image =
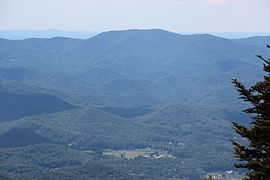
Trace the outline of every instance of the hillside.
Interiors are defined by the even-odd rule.
[[[13,175],[15,174],[19,174],[34,171],[45,169],[53,169],[62,167],[79,165],[92,159],[90,155],[71,149],[67,147],[58,145],[50,144],[35,144],[37,145],[32,145],[14,148],[0,148],[0,162],[1,160],[0,169],[3,171],[5,171]]]
[[[64,38],[13,40],[0,40],[0,67],[7,71],[22,69],[29,74],[18,74],[15,79],[36,86],[44,87],[64,92],[72,96],[77,95],[82,96],[76,100],[81,103],[99,106],[111,106],[126,107],[151,106],[166,103],[174,103],[179,102],[184,103],[226,107],[227,104],[239,105],[229,80],[233,77],[238,77],[250,83],[258,80],[259,63],[253,58],[255,54],[265,54],[264,43],[259,47],[257,43],[247,45],[238,41],[221,38],[206,34],[188,35],[182,35],[158,29],[151,30],[134,30],[105,32],[85,40],[80,40]],[[2,79],[11,79],[5,75]]]
[[[51,171],[45,171],[30,173],[22,175],[17,176],[13,179],[18,180],[30,179],[47,180],[56,180],[54,179],[61,180],[111,180],[134,180],[138,179],[126,173],[112,167],[95,163],[89,163],[84,165],[72,167],[62,168]]]
[[[204,145],[209,144],[217,145],[218,143],[229,141],[233,136],[233,132],[231,132],[231,128],[230,121],[220,118],[219,118],[218,114],[206,109],[186,106],[187,105],[176,104],[166,106],[146,115],[137,117],[134,120],[137,122],[153,125],[163,126],[168,127],[179,129],[181,133],[181,142],[178,142],[178,145],[200,145],[201,151],[205,151],[203,147]],[[178,151],[179,149],[175,150]]]
[[[256,60],[255,54],[266,55],[264,44],[269,37],[255,37],[243,39],[227,39],[205,34],[182,35],[158,29],[134,30],[104,32],[85,40],[58,37],[54,38],[33,38],[21,40],[12,40],[0,39],[0,173],[18,179],[74,179],[81,174],[80,179],[102,179],[137,179],[146,180],[199,179],[208,172],[219,172],[233,169],[234,160],[231,139],[240,139],[233,132],[230,121],[235,121],[249,126],[250,118],[239,111],[246,105],[237,100],[238,95],[230,81],[231,78],[238,78],[248,85],[258,80],[261,75],[259,70],[261,63]],[[133,158],[129,158],[123,153],[132,154]],[[152,152],[146,157],[144,151]]]
[[[254,36],[256,37],[252,37],[240,39],[233,39],[234,42],[245,45],[254,46],[254,45],[258,47],[262,46],[263,45],[269,44],[270,38],[270,36]]]
[[[0,147],[2,148],[17,147],[30,145],[37,144],[48,143],[51,141],[39,135],[34,132],[29,128],[11,128],[6,132],[2,134],[0,134]]]
[[[157,126],[149,126],[133,122],[128,119],[121,118],[117,116],[93,109],[88,109],[84,108],[84,109],[71,110],[52,114],[45,114],[37,116],[28,117],[14,121],[3,123],[0,129],[0,133],[4,135],[3,133],[8,133],[10,128],[25,128],[30,129],[35,133],[55,143],[62,144],[70,144],[78,149],[108,149],[106,148],[115,149],[138,148],[157,145],[166,144],[170,141],[175,141],[179,138],[176,134],[180,135],[180,131],[169,128]]]
[[[187,125],[195,129],[191,131],[196,131],[197,128],[202,128],[210,123],[216,123],[217,126],[222,125],[229,128],[231,121],[236,121],[240,123],[248,123],[248,116],[242,112],[233,109],[229,107],[223,109],[215,108],[210,109],[205,107],[175,103],[177,104],[164,105],[156,107],[150,112],[134,118],[136,121],[147,124],[167,126],[175,128],[181,128]],[[222,132],[222,128],[216,131]]]
[[[216,121],[216,123],[223,123],[227,125],[228,127],[229,123],[230,122],[227,122],[222,119],[218,119],[218,117],[217,116],[215,120],[215,115],[211,111],[207,111],[207,109],[198,109],[195,107],[191,107],[186,105],[178,104],[172,104],[174,105],[169,105],[161,108],[151,113],[135,118],[135,120],[140,122],[142,123],[158,125],[174,127],[175,128],[183,128],[183,130],[187,130],[185,126],[189,126],[190,128],[194,128],[194,130],[191,130],[193,133],[195,129],[196,129],[200,127],[201,128],[208,123],[211,123],[211,119],[212,120]],[[203,123],[201,124],[196,124],[198,123]]]
[[[53,29],[49,29],[47,30],[0,30],[0,36],[1,38],[17,40],[31,38],[44,38],[61,37],[65,37],[81,39],[85,39],[95,35],[99,33],[95,31],[65,31]]]
[[[0,129],[0,138],[3,147],[10,147],[10,144],[6,143],[7,135],[10,140],[17,139],[16,143],[12,143],[13,147],[15,146],[19,149],[14,149],[16,152],[27,145],[41,146],[42,143],[59,144],[81,151],[93,151],[99,154],[108,149],[115,150],[130,150],[146,148],[157,149],[171,154],[174,158],[164,159],[168,166],[159,166],[164,169],[171,168],[181,161],[184,161],[177,166],[180,170],[177,177],[193,176],[197,177],[209,169],[220,169],[224,170],[230,168],[232,163],[231,151],[229,140],[233,137],[228,121],[221,119],[216,119],[210,116],[205,116],[191,108],[178,105],[172,105],[167,108],[147,114],[135,120],[122,118],[99,110],[86,108],[29,117],[8,122],[2,122]],[[138,173],[138,168],[141,168],[144,164],[136,165],[137,160],[128,160],[124,161],[117,159],[103,159],[102,156],[98,161],[111,165],[117,163],[118,167],[126,167],[131,174]],[[157,177],[151,170],[160,162],[158,159],[143,159],[143,162],[150,165],[145,170],[145,177]],[[30,167],[35,166],[34,162],[39,161],[32,157],[33,162],[22,163],[23,167]],[[195,173],[185,168],[186,166],[194,168],[201,168],[202,171]],[[150,117],[154,117],[154,115],[158,115],[157,120],[164,123],[160,123],[148,121]],[[17,160],[26,156],[22,154],[14,155],[8,154]],[[167,173],[159,175],[165,178],[165,176],[172,177],[177,176],[172,173]],[[24,171],[22,167],[15,164],[13,168],[18,169],[18,173]],[[180,120],[174,119],[181,116]],[[2,150],[11,151],[6,148]],[[212,159],[211,162],[206,159]],[[4,162],[3,166],[7,166]],[[62,158],[64,156],[58,155]]]
[[[53,113],[73,109],[78,107],[65,101],[53,95],[46,93],[41,93],[37,90],[30,89],[15,83],[10,82],[14,85],[10,87],[10,83],[4,83],[0,84],[0,114],[1,118],[0,121],[10,121],[28,116],[37,115],[47,113]]]

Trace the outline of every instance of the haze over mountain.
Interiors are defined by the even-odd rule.
[[[16,40],[20,40],[30,38],[45,38],[60,37],[64,37],[82,39],[86,39],[99,33],[100,32],[94,31],[66,31],[53,29],[50,29],[46,30],[0,30],[0,38]]]
[[[21,86],[17,83],[8,82],[10,83],[0,83],[0,110],[1,122],[10,121],[18,119],[29,116],[37,115],[47,113],[53,113],[68,110],[75,109],[79,107],[74,105],[57,98],[53,95],[39,91],[23,90],[23,86]]]
[[[59,37],[63,37],[81,39],[87,39],[100,33],[100,31],[68,31],[53,29],[50,29],[46,30],[0,30],[0,38],[8,39],[13,40],[20,40],[30,38],[46,38]],[[209,34],[224,38],[233,39],[245,38],[257,36],[269,36],[270,32],[208,32],[208,35]],[[186,35],[197,34],[199,33],[197,32],[176,32],[176,33]],[[198,34],[203,34],[203,32],[201,32]]]
[[[250,119],[239,111],[245,106],[238,100],[234,87],[230,82],[230,78],[239,78],[249,85],[262,77],[260,71],[262,63],[255,59],[255,54],[267,55],[264,45],[269,42],[270,36],[239,39],[226,39],[207,34],[182,35],[158,29],[133,30],[105,32],[84,40],[60,37],[52,38],[33,38],[21,40],[0,39],[0,110],[0,150],[1,170],[16,179],[36,179],[70,178],[81,174],[81,179],[87,176],[98,180],[101,176],[111,179],[124,178],[151,180],[168,180],[174,178],[182,178],[199,179],[208,172],[224,171],[233,169],[233,158],[230,140],[240,138],[232,133],[230,120],[248,124]],[[125,154],[121,153],[121,158],[107,155],[116,154],[123,151],[135,153],[151,151],[149,156],[140,154],[134,158],[125,158]],[[98,176],[92,177],[93,173]],[[157,167],[160,171],[156,172]]]
[[[83,109],[73,110],[51,114],[46,114],[24,118],[9,122],[1,123],[0,133],[1,157],[9,160],[2,163],[2,167],[12,175],[35,171],[45,168],[51,169],[77,165],[82,165],[86,162],[81,160],[81,156],[85,156],[80,150],[89,150],[98,155],[98,161],[111,165],[121,160],[113,159],[109,159],[98,154],[98,152],[106,151],[106,149],[119,150],[125,149],[127,150],[148,148],[162,150],[172,154],[176,158],[165,158],[167,166],[161,166],[160,168],[168,169],[174,167],[182,170],[177,173],[177,177],[192,177],[197,178],[209,168],[213,170],[226,170],[232,162],[231,152],[229,149],[229,139],[233,137],[227,120],[202,117],[200,113],[187,115],[182,112],[187,111],[193,111],[193,109],[172,106],[160,111],[156,113],[161,120],[165,117],[168,124],[162,124],[148,121],[149,125],[141,123],[139,120],[133,120],[121,118],[117,116],[93,109]],[[156,177],[152,170],[158,162],[157,158],[154,163],[152,159],[147,158],[140,161],[147,163],[151,163],[147,166],[141,164],[146,171],[142,178],[147,177],[151,179]],[[138,168],[137,160],[132,161],[125,160],[124,162],[117,164],[118,169],[126,167],[128,172],[137,176],[141,173],[139,172],[131,172]],[[195,173],[191,171],[185,170],[186,165],[193,168],[198,167],[202,168],[201,173]],[[77,150],[67,159],[65,158],[70,148]],[[31,160],[26,163],[22,163],[25,156],[31,155]],[[36,153],[43,146],[46,150],[44,154]],[[97,157],[91,156],[84,160],[92,161]],[[146,115],[140,118],[150,120],[151,115]],[[178,115],[180,110],[183,119],[175,119]],[[53,156],[44,162],[44,156]],[[166,113],[170,108],[171,117],[168,117]],[[205,160],[210,158],[214,158],[210,163]],[[52,146],[52,144],[66,146],[62,148],[59,146]],[[174,174],[168,174],[167,177],[174,177]],[[211,130],[207,129],[210,124]],[[17,149],[7,149],[12,147]],[[201,156],[202,152],[206,155]],[[200,161],[199,165],[196,161]]]
[[[63,38],[39,39],[28,39],[19,41],[5,40],[0,41],[1,47],[0,66],[5,69],[2,79],[8,79],[8,73],[23,70],[21,81],[32,85],[54,89],[73,95],[83,95],[83,103],[107,106],[148,106],[176,102],[220,106],[229,102],[237,103],[230,82],[230,78],[237,77],[249,82],[253,82],[259,78],[258,69],[261,65],[253,58],[255,54],[266,54],[262,44],[260,48],[257,43],[250,45],[250,40],[229,40],[206,34],[196,35],[181,35],[157,29],[151,30],[134,30],[105,32],[86,40],[82,40]],[[260,42],[267,42],[267,37]]]

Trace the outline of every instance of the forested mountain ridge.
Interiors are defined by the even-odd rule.
[[[231,170],[234,162],[230,140],[240,138],[232,133],[230,122],[235,121],[248,124],[248,117],[239,112],[243,104],[237,101],[237,96],[230,82],[231,77],[241,78],[247,85],[258,80],[260,64],[253,58],[255,54],[267,54],[260,43],[264,43],[268,37],[258,37],[233,40],[217,37],[207,34],[181,35],[158,29],[134,30],[105,32],[85,40],[63,38],[12,40],[0,39],[0,116],[0,172],[18,179],[47,179],[51,178],[66,179],[81,173],[81,179],[96,173],[98,176],[90,178],[96,179],[104,178],[118,179],[125,178],[151,180],[165,180],[181,178],[199,179],[208,172]]]
[[[22,85],[22,84],[10,81],[5,83],[0,83],[0,114],[1,118],[0,121],[3,122],[7,121],[11,121],[25,117],[29,116],[38,115],[46,113],[53,113],[68,110],[75,109],[79,107],[63,100],[50,93],[40,89],[32,89],[28,86]]]
[[[253,46],[256,45],[257,47],[261,47],[264,43],[264,45],[268,43],[269,43],[270,39],[270,36],[256,36],[247,38],[239,39],[233,39],[234,42],[241,44]]]
[[[0,143],[2,152],[0,156],[4,159],[10,159],[10,161],[3,161],[2,165],[5,170],[13,174],[24,173],[38,170],[45,166],[50,169],[53,168],[50,164],[46,164],[40,167],[34,162],[43,162],[42,157],[32,150],[31,161],[27,161],[28,164],[24,164],[20,165],[16,163],[12,165],[11,161],[16,161],[30,155],[23,149],[34,147],[45,146],[48,152],[43,155],[50,154],[52,144],[59,145],[68,148],[78,151],[91,151],[99,157],[108,149],[115,150],[132,150],[149,148],[155,150],[167,152],[173,156],[173,158],[165,158],[167,166],[159,167],[167,169],[175,167],[182,169],[186,166],[202,168],[203,173],[207,168],[218,169],[226,169],[232,161],[231,154],[228,141],[232,136],[227,122],[221,119],[217,120],[213,119],[207,123],[194,115],[189,122],[186,120],[179,121],[179,126],[172,126],[158,124],[154,122],[148,125],[130,119],[126,119],[94,109],[85,109],[79,109],[66,111],[29,117],[8,122],[2,122],[0,129]],[[136,168],[141,168],[142,164],[138,167],[137,160],[129,160],[107,159],[98,158],[100,162],[111,165],[119,161],[118,168],[127,168],[128,172],[136,171],[136,177],[140,171]],[[154,168],[159,159],[145,158],[141,160],[141,162],[149,163],[149,167],[145,167],[144,177],[152,178],[156,174],[149,170]],[[177,177],[183,177],[187,176],[198,177],[199,175],[188,170],[184,170],[177,173]],[[80,165],[84,162],[75,158],[66,160],[66,166]],[[49,163],[56,164],[62,162],[62,156],[59,155],[61,146],[57,146],[58,150],[54,151],[58,156],[54,155],[53,157],[58,157],[59,161],[56,159]],[[191,128],[196,120],[196,125],[202,126],[198,129]],[[206,163],[205,159],[214,158],[211,162]],[[167,121],[175,122],[174,118],[168,118]],[[87,159],[90,161],[95,157],[92,156]],[[33,167],[34,169],[24,170],[28,167]],[[211,123],[211,130],[206,128]],[[174,177],[170,173],[165,176]],[[200,161],[199,165],[195,165],[197,161]],[[10,172],[12,169],[17,169],[16,171]],[[9,148],[13,148],[13,154]],[[77,161],[74,165],[73,161]],[[219,166],[215,165],[219,162]],[[202,153],[206,155],[201,156]],[[81,155],[85,154],[80,152]]]
[[[37,86],[55,89],[71,94],[84,95],[80,102],[95,105],[120,106],[149,106],[174,102],[196,103],[221,106],[229,102],[238,103],[232,99],[232,88],[228,80],[232,77],[236,76],[247,81],[255,81],[259,75],[252,69],[260,67],[253,59],[254,54],[265,54],[265,50],[256,45],[246,45],[237,41],[221,38],[206,34],[190,35],[181,35],[157,29],[150,30],[134,30],[105,32],[85,40],[80,40],[64,38],[13,40],[0,40],[0,67],[12,70],[16,68],[22,68],[26,71],[31,71],[31,74],[26,74],[22,81]],[[228,92],[221,92],[222,89],[228,89]],[[195,91],[191,95],[190,88]],[[123,92],[119,92],[120,88]]]
[[[53,114],[46,114],[24,118],[4,123],[0,130],[1,133],[6,133],[15,128],[31,129],[32,131],[45,138],[46,138],[55,143],[62,144],[66,144],[74,143],[74,148],[83,149],[105,149],[109,148],[113,149],[144,148],[150,146],[158,146],[168,144],[168,142],[177,142],[187,134],[193,133],[192,131],[180,129],[184,127],[170,127],[155,125],[155,123],[148,125],[127,119],[122,118],[114,115],[97,110],[84,108],[85,109],[79,109],[55,113]],[[212,136],[205,136],[206,140]],[[222,124],[225,128],[227,124]],[[212,126],[217,126],[219,125],[212,124]],[[197,119],[196,115],[193,116]]]

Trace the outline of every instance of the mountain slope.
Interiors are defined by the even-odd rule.
[[[256,37],[252,37],[240,39],[233,39],[234,42],[245,45],[254,46],[254,45],[258,47],[261,47],[263,45],[269,44],[270,38],[270,36],[254,36]]]
[[[31,89],[31,87],[27,86],[14,82],[10,82],[6,83],[0,83],[0,114],[1,117],[0,122],[6,121],[10,121],[28,116],[38,115],[45,113],[53,113],[77,108],[78,107],[65,101],[53,95],[49,94],[49,92],[35,88]]]
[[[25,118],[14,121],[2,123],[0,129],[0,133],[6,133],[11,128],[26,128],[30,129],[37,134],[57,144],[71,144],[74,148],[83,149],[107,149],[105,148],[114,149],[139,148],[144,148],[150,145],[154,146],[156,145],[165,144],[169,141],[177,141],[178,137],[181,133],[180,131],[169,128],[156,126],[152,126],[136,123],[130,120],[97,110],[84,108],[84,109],[71,110],[52,114],[47,114]]]
[[[68,171],[80,172],[81,165],[92,158],[78,150],[91,151],[101,161],[114,166],[119,165],[120,169],[128,168],[128,174],[136,174],[143,179],[149,177],[155,179],[160,175],[162,179],[192,177],[198,177],[206,172],[213,171],[227,170],[232,168],[233,160],[230,139],[239,138],[233,135],[230,122],[249,119],[238,112],[242,105],[237,99],[237,94],[230,82],[231,77],[236,77],[248,84],[258,80],[261,75],[257,71],[260,67],[257,61],[253,58],[255,53],[265,55],[265,49],[259,47],[260,40],[256,37],[253,41],[245,41],[230,40],[205,34],[190,35],[186,36],[156,29],[151,30],[134,30],[105,32],[86,40],[77,40],[65,38],[37,39],[29,39],[20,41],[0,40],[0,113],[1,117],[0,126],[0,157],[5,164],[1,167],[10,167],[4,172],[21,173],[40,170],[48,167],[53,171],[45,171],[27,174],[21,178],[32,177],[39,177],[46,178],[46,173],[53,172],[52,177],[59,177],[62,172],[65,178],[70,175]],[[173,158],[163,158],[159,159],[139,157],[133,160],[115,158],[103,156],[102,151],[136,151],[136,149],[150,149],[154,151],[167,153]],[[88,107],[80,108],[62,100],[62,96],[67,100],[81,104],[93,105],[116,115]],[[158,166],[159,174],[151,175]],[[28,89],[27,85],[43,88]],[[130,112],[130,110],[138,110],[138,114]],[[65,167],[74,165],[78,166],[70,169]],[[106,170],[114,174],[109,166]],[[131,118],[136,117],[132,119],[123,118],[115,115]],[[178,172],[170,171],[176,167]]]
[[[53,171],[45,171],[29,173],[21,175],[16,176],[14,179],[19,180],[29,179],[48,180],[56,180],[54,179],[61,180],[111,180],[133,180],[137,179],[133,177],[132,176],[127,174],[124,172],[106,165],[102,165],[95,163],[90,163],[83,165],[79,166],[69,167],[57,169]]]
[[[230,122],[220,118],[212,112],[205,109],[196,109],[198,108],[179,104],[174,104],[167,106],[163,107],[151,113],[147,114],[143,116],[137,117],[134,119],[138,122],[154,125],[165,126],[180,129],[182,133],[186,135],[181,138],[183,139],[187,138],[187,142],[191,140],[195,143],[202,143],[210,141],[208,140],[216,141],[213,139],[218,139],[219,142],[229,137],[232,137],[232,132],[230,132]]]
[[[1,92],[0,95],[1,100],[0,107],[0,111],[1,121],[9,121],[17,119],[28,116],[36,115],[44,113],[52,113],[76,108],[77,107],[64,101],[56,97],[46,94],[41,94],[21,95]]]
[[[81,165],[81,164],[92,160],[92,156],[85,153],[74,150],[67,147],[58,145],[50,144],[38,144],[32,145],[22,147],[12,148],[0,148],[0,158],[1,162],[0,167],[2,171],[5,171],[11,174],[19,174],[34,171],[45,169],[52,169],[64,167],[69,166]]]
[[[75,150],[80,150],[93,152],[99,159],[102,163],[114,165],[122,169],[128,168],[128,172],[132,174],[140,175],[140,169],[145,165],[150,164],[143,172],[142,179],[147,177],[156,179],[157,175],[151,175],[156,166],[155,163],[159,164],[166,161],[167,166],[159,165],[163,170],[160,175],[162,180],[166,177],[198,177],[209,170],[225,170],[232,167],[233,162],[232,151],[229,141],[233,136],[229,126],[229,122],[222,119],[211,119],[210,116],[204,116],[201,112],[185,106],[178,105],[174,105],[165,109],[167,113],[162,110],[145,115],[145,117],[155,117],[162,122],[165,118],[166,123],[156,123],[155,119],[151,122],[141,116],[134,120],[121,118],[117,116],[97,110],[85,108],[29,117],[8,122],[2,122],[0,128],[0,139],[15,130],[14,137],[16,136],[17,129],[23,130],[24,134],[28,130],[37,137],[41,137],[47,140],[54,146],[63,147],[64,150],[69,147]],[[32,158],[21,165],[15,163],[12,165],[3,164],[4,167],[12,167],[11,169],[20,173],[34,171],[45,168],[47,165],[53,168],[75,165],[79,165],[82,161],[70,156],[71,160],[63,161],[65,154],[58,153],[58,150],[52,150],[58,155],[51,155],[52,151],[48,148],[39,143],[45,143],[39,140],[29,144],[34,144],[36,145],[24,146],[28,144],[17,144],[17,148],[2,148],[2,153],[0,147],[0,157],[7,158],[11,155],[11,160],[22,159],[29,156],[20,153],[26,148],[30,151],[31,147],[43,147],[44,150],[36,153],[36,150],[31,153]],[[125,160],[117,159],[112,159],[102,156],[102,152],[109,149],[116,150],[136,151],[136,149],[148,149],[163,151],[172,155],[172,158],[148,159]],[[174,175],[167,172],[171,167],[177,167],[180,171]],[[45,174],[34,173],[28,177],[34,177],[38,176],[45,177],[46,171]],[[198,172],[190,171],[190,168],[199,168]],[[50,156],[47,161],[43,156]],[[52,174],[53,177],[58,175],[58,169],[56,174]],[[140,122],[139,118],[148,125]],[[28,142],[31,142],[32,138],[30,136]],[[12,151],[19,154],[8,153]],[[182,118],[176,120],[177,116]],[[60,158],[57,161],[54,157]]]
[[[206,34],[188,35],[181,35],[158,29],[150,30],[134,30],[105,32],[85,40],[77,40],[65,38],[37,39],[28,39],[20,41],[0,40],[0,68],[22,68],[33,73],[27,76],[15,77],[20,81],[37,86],[55,89],[72,95],[81,94],[80,102],[93,105],[126,107],[149,106],[169,103],[182,102],[212,106],[224,106],[228,103],[238,106],[238,102],[233,94],[233,87],[230,83],[231,77],[236,77],[251,83],[258,80],[261,75],[257,73],[260,66],[254,58],[254,54],[266,54],[263,43],[260,48],[257,41],[252,41],[247,45],[234,40],[225,39]],[[135,101],[139,96],[141,100]],[[117,83],[119,88],[114,88]]]
[[[2,148],[17,147],[31,145],[35,144],[50,143],[50,140],[47,139],[37,134],[30,129],[24,128],[11,128],[6,132],[2,134],[0,134],[0,147]]]

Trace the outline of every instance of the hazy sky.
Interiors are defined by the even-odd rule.
[[[270,32],[270,0],[0,0],[0,30],[11,29],[49,29],[72,30],[93,30],[97,31],[118,30],[136,28],[160,28],[177,32]]]

